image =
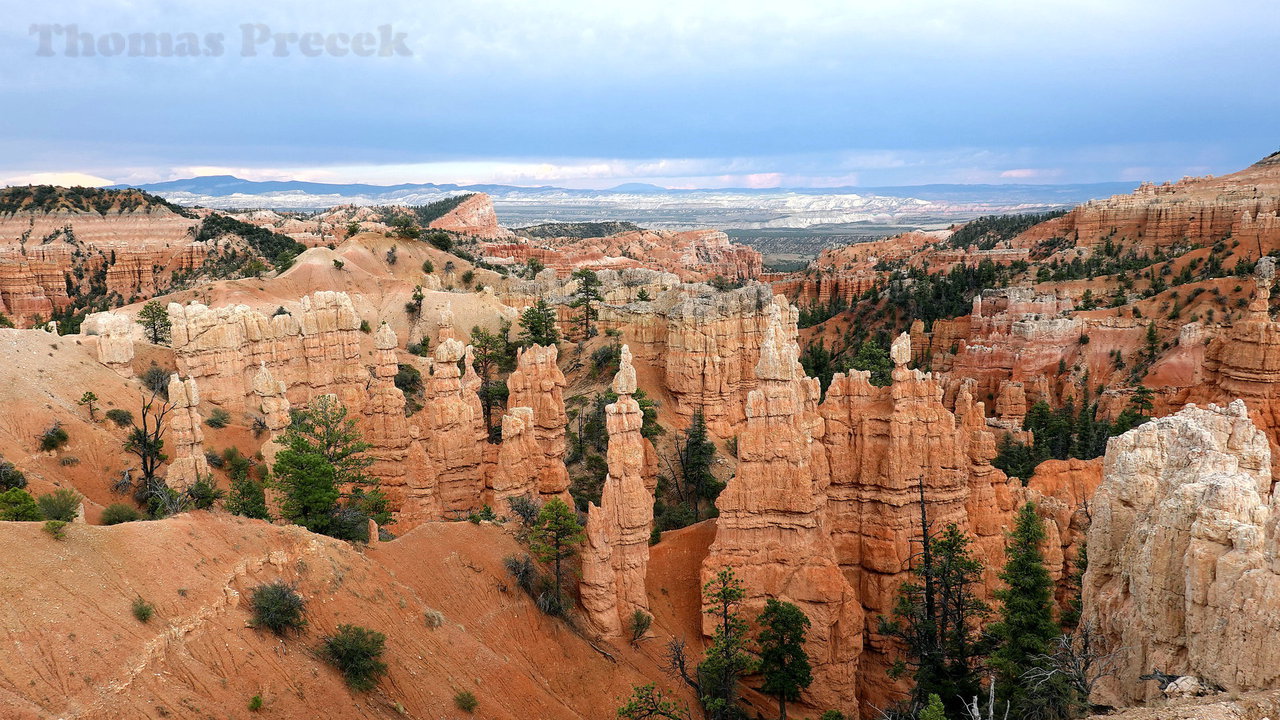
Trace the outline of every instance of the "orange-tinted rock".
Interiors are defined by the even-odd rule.
[[[856,711],[855,677],[860,674],[863,615],[857,594],[841,572],[831,538],[827,507],[828,461],[822,444],[824,419],[817,414],[818,380],[805,377],[797,359],[798,347],[785,327],[795,320],[784,315],[784,306],[773,306],[755,372],[759,385],[748,394],[746,425],[738,440],[739,463],[737,473],[717,499],[717,533],[701,572],[705,584],[722,568],[733,567],[745,590],[744,616],[754,618],[769,597],[794,602],[811,620],[805,649],[813,665],[814,683],[805,694],[806,702],[818,707],[836,707]],[[704,615],[704,634],[712,634],[716,620]]]
[[[557,365],[558,348],[534,345],[519,351],[517,366],[507,379],[508,395],[508,408],[526,407],[531,409],[533,426],[530,430],[540,450],[531,460],[536,470],[537,484],[536,489],[544,501],[557,496],[568,502],[569,476],[564,464],[566,450],[565,437],[567,420],[563,396],[565,377]]]
[[[453,232],[485,239],[507,238],[512,235],[511,231],[500,226],[490,197],[483,193],[474,193],[447,213],[429,224],[429,228]]]
[[[732,242],[725,233],[717,230],[668,231],[652,230],[636,230],[595,238],[542,238],[482,246],[482,254],[492,258],[507,258],[522,262],[535,259],[564,278],[578,269],[625,271],[634,267],[674,273],[683,281],[703,281],[718,276],[729,279],[754,279],[762,273],[762,255],[755,249]]]
[[[612,384],[619,400],[606,406],[606,424],[609,438],[607,451],[608,473],[603,487],[600,506],[589,504],[580,593],[589,623],[604,638],[621,638],[636,611],[649,612],[645,585],[654,502],[650,480],[654,468],[647,461],[654,456],[652,445],[641,433],[643,413],[632,396],[636,389],[635,374],[629,349],[623,345],[620,368]]]
[[[538,498],[538,470],[543,458],[535,434],[534,410],[527,407],[512,407],[503,415],[501,423],[502,442],[498,449],[497,460],[487,480],[484,502],[497,512],[506,512],[508,498],[523,497]]]
[[[483,448],[476,438],[483,435],[482,418],[475,393],[464,388],[458,362],[464,358],[465,348],[455,339],[447,339],[436,346],[430,378],[424,378],[426,386],[426,402],[422,414],[425,427],[423,441],[427,454],[436,472],[434,482],[440,510],[447,518],[480,510],[484,488],[483,467]]]

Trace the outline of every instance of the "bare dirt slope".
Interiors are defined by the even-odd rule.
[[[467,717],[452,703],[456,692],[468,689],[480,700],[475,718],[597,718],[610,716],[634,684],[653,681],[671,687],[655,661],[670,627],[687,625],[657,608],[659,634],[638,648],[593,645],[561,622],[545,616],[506,577],[501,558],[520,551],[516,542],[500,526],[451,523],[426,524],[399,539],[363,551],[297,527],[281,527],[221,514],[197,513],[164,520],[105,527],[72,525],[61,543],[42,533],[40,523],[0,523],[0,624],[4,629],[4,662],[0,664],[0,715],[6,718],[249,718],[248,701],[258,693],[265,700],[265,716],[280,718]],[[388,674],[371,694],[352,694],[316,652],[322,637],[341,623],[353,623],[385,632]],[[249,627],[251,589],[278,578],[296,584],[308,603],[308,626],[303,634],[282,640]],[[155,605],[156,615],[146,624],[132,617],[131,604],[139,596]],[[433,630],[423,618],[428,609],[440,610],[446,620]]]

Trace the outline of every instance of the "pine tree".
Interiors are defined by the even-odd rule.
[[[166,307],[155,299],[146,303],[137,315],[137,322],[144,326],[149,342],[156,344],[162,344],[168,342],[171,332],[171,321],[169,320]]]
[[[852,362],[852,369],[870,372],[870,381],[872,385],[884,387],[891,384],[892,364],[888,350],[884,345],[868,338],[860,346]]]
[[[693,414],[688,432],[679,448],[678,459],[682,477],[691,496],[695,522],[701,517],[699,513],[702,500],[712,504],[726,485],[714,476],[711,469],[715,460],[716,450],[714,444],[709,440],[705,417],[699,408]]]
[[[711,606],[705,613],[717,616],[719,621],[704,659],[698,666],[697,671],[700,700],[709,720],[730,720],[741,716],[737,708],[739,677],[748,672],[754,664],[745,647],[747,624],[737,611],[737,607],[746,595],[732,568],[727,567],[718,572],[716,577],[704,585],[703,597]]]
[[[523,312],[520,319],[521,330],[519,337],[521,347],[527,347],[534,345],[552,346],[559,344],[560,336],[557,326],[557,317],[555,309],[548,304],[545,300],[540,298]]]
[[[582,339],[586,340],[594,335],[592,323],[596,318],[598,311],[595,305],[603,300],[600,291],[601,283],[594,271],[584,268],[575,271],[572,277],[578,281],[578,287],[573,296],[571,307],[578,308],[580,312],[577,320],[582,324]]]
[[[758,639],[760,650],[759,672],[763,675],[764,682],[761,691],[779,698],[779,720],[787,720],[786,702],[799,700],[800,693],[812,683],[811,667],[803,646],[810,620],[795,604],[770,598],[757,621],[761,628]]]
[[[266,501],[264,484],[250,477],[251,462],[237,451],[228,453],[227,461],[228,471],[231,478],[230,489],[225,505],[226,509],[233,514],[251,518],[269,520],[270,514]]]
[[[1001,603],[1000,620],[989,627],[989,632],[996,640],[997,646],[989,662],[995,671],[998,697],[1009,705],[1011,716],[1022,718],[1050,717],[1064,699],[1061,695],[1063,688],[1044,686],[1032,689],[1024,678],[1027,671],[1043,664],[1054,639],[1061,633],[1053,618],[1053,584],[1044,563],[1041,546],[1046,537],[1043,524],[1032,503],[1027,503],[1020,510],[1005,550],[1007,560],[1000,577],[1005,586],[994,593]]]
[[[581,543],[584,537],[583,530],[574,511],[559,498],[553,498],[541,507],[537,522],[530,535],[530,549],[541,562],[554,562],[554,573],[555,607],[560,607],[563,601],[562,586],[562,562],[575,554],[577,545]]]
[[[922,550],[912,570],[917,581],[902,584],[892,619],[880,618],[880,632],[903,641],[905,656],[890,669],[891,677],[898,677],[910,670],[915,682],[911,699],[923,706],[931,694],[938,694],[952,715],[961,716],[963,699],[978,694],[980,687],[976,664],[986,653],[985,645],[977,630],[978,623],[990,610],[976,596],[973,589],[981,582],[982,566],[969,551],[971,540],[954,524],[949,524],[942,533],[934,533],[928,520],[922,478],[919,485],[922,534]]]
[[[947,720],[944,706],[940,698],[937,694],[930,694],[928,698],[928,703],[921,712],[919,716],[919,720]]]
[[[509,339],[510,321],[502,320],[498,332],[490,332],[478,326],[473,327],[470,337],[473,353],[474,367],[482,382],[478,392],[482,405],[485,427],[491,438],[494,434],[493,415],[493,407],[504,405],[508,395],[506,382],[498,377],[498,373],[508,373],[513,370],[516,362],[516,347]]]

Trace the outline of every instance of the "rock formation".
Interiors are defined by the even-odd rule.
[[[281,432],[288,427],[290,420],[290,404],[286,394],[287,389],[284,383],[275,379],[264,362],[260,366],[258,373],[254,375],[252,383],[253,391],[258,400],[258,410],[267,429],[274,434]]]
[[[168,435],[166,447],[172,457],[166,474],[166,483],[175,491],[182,492],[199,480],[211,474],[202,444],[203,436],[198,408],[200,401],[199,389],[194,379],[182,380],[175,372],[170,378],[168,389],[169,403],[173,406],[168,418]]]
[[[566,449],[565,437],[567,421],[563,396],[565,377],[557,365],[558,349],[553,346],[547,347],[534,345],[519,351],[516,368],[508,377],[508,408],[530,408],[532,412],[532,432],[540,452],[530,458],[537,470],[536,490],[544,501],[557,496],[568,502],[569,476],[564,464]]]
[[[81,333],[97,337],[97,357],[100,362],[128,378],[133,376],[132,362],[135,354],[134,343],[144,339],[142,326],[126,315],[110,312],[101,312],[88,315],[81,325]]]
[[[475,393],[464,388],[458,364],[464,358],[465,348],[458,340],[446,339],[436,346],[430,377],[426,379],[426,403],[422,414],[426,432],[423,442],[435,470],[434,486],[440,510],[447,518],[480,510],[484,483],[482,461],[483,448],[477,437],[483,437],[482,418]]]
[[[649,613],[645,582],[649,555],[649,540],[652,529],[654,499],[649,481],[654,468],[648,461],[655,457],[652,445],[641,433],[643,414],[633,395],[636,390],[636,378],[629,348],[625,344],[612,386],[619,400],[606,406],[606,425],[609,437],[607,453],[608,471],[603,487],[600,506],[591,503],[588,508],[587,541],[583,553],[580,595],[592,628],[604,638],[621,638],[636,610]]]
[[[1280,632],[1280,616],[1275,599],[1280,596],[1280,566],[1276,559],[1280,510],[1272,487],[1271,456],[1267,438],[1250,420],[1244,402],[1237,400],[1225,408],[1189,406],[1176,414],[1152,421],[1110,441],[1104,464],[1103,481],[1092,502],[1092,523],[1088,535],[1089,566],[1084,578],[1084,621],[1099,629],[1111,649],[1124,648],[1116,677],[1101,689],[1094,701],[1126,703],[1158,696],[1160,687],[1138,677],[1153,670],[1209,680],[1232,692],[1275,687],[1280,680],[1280,648],[1270,640]]]
[[[508,238],[512,236],[511,231],[500,226],[490,197],[484,193],[473,193],[451,210],[429,224],[429,228],[473,236],[484,239],[493,239]]]
[[[544,459],[535,435],[534,410],[528,407],[512,407],[504,415],[501,422],[502,443],[499,447],[497,459],[487,480],[484,502],[496,512],[506,512],[508,499],[522,496],[538,498],[538,469]]]
[[[704,584],[725,567],[733,567],[747,594],[741,610],[746,618],[754,618],[769,597],[783,599],[798,605],[811,621],[806,650],[813,665],[814,683],[808,694],[815,706],[856,709],[854,685],[862,643],[863,610],[855,591],[842,574],[827,522],[827,486],[831,478],[823,445],[824,423],[816,408],[820,390],[817,379],[806,378],[797,359],[798,347],[786,329],[794,320],[783,320],[784,306],[772,306],[755,373],[759,385],[748,394],[746,425],[738,440],[739,468],[716,502],[719,513],[716,536],[701,570]],[[703,616],[704,634],[712,634],[715,618]]]

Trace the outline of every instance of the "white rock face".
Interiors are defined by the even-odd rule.
[[[1273,641],[1280,632],[1280,564],[1277,560],[1277,521],[1280,517],[1270,471],[1271,454],[1266,436],[1251,422],[1243,401],[1237,400],[1226,408],[1189,406],[1177,414],[1155,420],[1110,441],[1105,458],[1103,481],[1091,504],[1092,522],[1088,537],[1089,566],[1084,581],[1085,623],[1095,623],[1114,648],[1125,647],[1117,678],[1102,687],[1094,701],[1120,705],[1159,696],[1158,684],[1137,679],[1153,670],[1210,681],[1234,692],[1275,687],[1280,680],[1280,644]]]

